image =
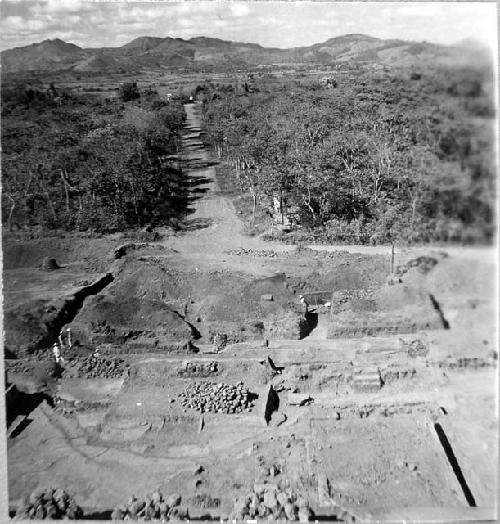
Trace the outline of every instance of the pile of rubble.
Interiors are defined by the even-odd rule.
[[[274,485],[261,484],[254,487],[253,491],[244,496],[237,499],[233,508],[230,518],[239,521],[248,519],[269,520],[279,520],[308,522],[314,515],[308,504],[307,500],[293,493],[290,489],[280,490]]]
[[[83,511],[76,503],[72,497],[62,489],[54,489],[50,488],[48,489],[35,491],[28,496],[23,497],[20,502],[16,514],[16,520],[31,520],[54,519],[63,520],[61,519],[75,520],[83,518]]]
[[[248,255],[256,257],[269,258],[274,258],[278,256],[278,253],[272,250],[257,250],[241,248],[240,249],[230,250],[226,252],[227,254],[240,256],[244,255]]]
[[[134,496],[130,497],[127,503],[116,507],[113,511],[111,516],[112,520],[150,520],[159,519],[163,521],[173,520],[177,521],[182,520],[189,520],[189,513],[187,509],[180,506],[181,500],[181,496],[176,494],[165,496],[158,490],[147,496],[143,500],[139,500]]]
[[[109,357],[107,358],[96,355],[91,355],[75,362],[77,368],[76,373],[79,378],[118,378],[122,376],[126,367],[125,361],[117,357]]]
[[[192,408],[203,413],[207,412],[231,414],[236,413],[240,413],[245,410],[249,412],[254,405],[254,401],[251,394],[241,381],[235,385],[230,385],[222,383],[217,384],[215,383],[206,382],[202,383],[194,383],[188,386],[185,391],[179,394],[181,399],[182,406]]]
[[[421,273],[424,274],[428,273],[434,266],[438,264],[438,260],[432,257],[426,256],[421,256],[414,259],[409,260],[406,264],[398,265],[395,272],[397,276],[402,276],[410,270],[410,269],[415,268]]]
[[[219,363],[216,361],[212,361],[208,362],[185,362],[179,370],[178,375],[182,377],[206,377],[211,376],[216,374],[220,371],[219,367]]]

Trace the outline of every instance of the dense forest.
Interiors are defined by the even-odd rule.
[[[197,90],[203,101],[204,123],[208,139],[221,159],[231,166],[242,193],[252,199],[254,216],[258,207],[272,210],[275,201],[278,217],[294,226],[294,237],[314,238],[319,241],[368,243],[448,241],[469,242],[488,242],[494,237],[495,177],[494,106],[491,71],[483,69],[430,70],[426,72],[404,70],[388,73],[366,73],[357,77],[341,77],[332,82],[334,88],[327,88],[318,81],[304,79],[246,84],[240,90],[208,83]]]
[[[52,85],[48,89],[20,86],[2,91],[2,218],[5,229],[39,228],[101,232],[110,232],[151,223],[164,223],[181,212],[186,203],[186,189],[182,187],[182,177],[177,165],[168,158],[180,150],[180,134],[186,117],[181,101],[166,102],[160,99],[155,91],[147,89],[141,94],[134,83],[122,85],[116,98],[108,99],[73,93]]]

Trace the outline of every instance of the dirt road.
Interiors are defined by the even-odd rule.
[[[246,263],[242,265],[240,260],[230,256],[224,256],[227,251],[241,248],[252,249],[272,249],[278,251],[291,251],[294,247],[265,242],[257,237],[244,236],[242,223],[238,218],[231,201],[220,194],[217,185],[213,160],[210,153],[201,142],[200,108],[198,104],[186,104],[187,119],[186,124],[186,132],[183,137],[183,160],[185,176],[195,184],[194,194],[201,194],[201,198],[195,198],[190,209],[192,213],[188,222],[189,231],[180,236],[168,238],[166,243],[199,266],[209,264],[229,266],[234,269],[245,269],[249,272],[262,273],[260,263],[251,268],[245,268]]]

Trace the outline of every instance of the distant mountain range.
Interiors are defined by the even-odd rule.
[[[491,62],[491,57],[488,49],[474,41],[466,40],[451,46],[430,43],[380,39],[360,34],[351,34],[332,38],[325,42],[309,46],[285,49],[264,47],[257,44],[226,41],[216,38],[198,37],[187,40],[179,38],[139,37],[120,47],[84,48],[56,39],[6,50],[1,53],[2,71],[7,72],[64,70],[87,71],[108,71],[162,68],[209,69],[244,68],[249,66],[283,64],[319,64],[328,65],[341,62],[371,62],[395,66],[435,64],[461,65],[486,61]]]

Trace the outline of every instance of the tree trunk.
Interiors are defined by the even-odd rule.
[[[283,196],[283,191],[284,190],[280,189],[280,206],[281,220],[281,224],[284,225],[284,215]]]
[[[11,231],[12,231],[12,218],[14,210],[16,206],[15,200],[14,202],[12,199],[12,204],[10,209],[9,212],[7,224],[8,226],[8,230]]]
[[[65,193],[66,209],[69,215],[70,211],[70,202],[68,189],[68,185],[63,174],[62,169],[61,172],[60,172],[64,187]]]
[[[253,188],[252,191],[253,202],[252,217],[252,225],[254,225],[255,221],[255,217],[257,201],[257,195],[255,190]]]

